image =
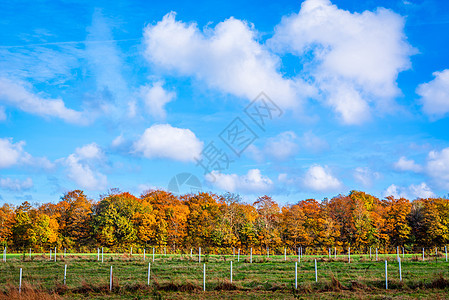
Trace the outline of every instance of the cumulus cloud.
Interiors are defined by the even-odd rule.
[[[271,179],[267,177],[262,175],[260,169],[250,169],[246,175],[228,174],[223,174],[217,171],[213,171],[206,175],[206,180],[212,184],[217,188],[221,189],[228,192],[232,192],[252,194],[252,193],[256,194],[267,193],[273,189],[273,183]]]
[[[368,187],[372,186],[373,182],[374,181],[380,178],[380,174],[377,172],[375,172],[366,167],[357,167],[354,171],[353,175],[355,180],[361,183],[363,186]]]
[[[310,76],[316,83],[326,100],[326,104],[333,108],[346,124],[360,124],[371,117],[371,106],[376,106],[382,110],[391,109],[394,97],[400,94],[396,81],[399,72],[410,68],[410,55],[414,53],[414,49],[408,44],[404,32],[404,18],[387,9],[379,8],[373,12],[353,13],[340,9],[328,0],[307,0],[302,3],[299,13],[284,17],[281,22],[276,28],[273,38],[267,42],[272,48],[281,53],[289,52],[299,56],[304,64],[303,76]]]
[[[103,174],[96,170],[97,165],[96,162],[104,159],[104,152],[94,143],[75,149],[75,153],[69,155],[67,158],[63,159],[63,163],[67,169],[67,176],[77,184],[81,188],[89,190],[102,190],[106,188],[107,182],[107,177]]]
[[[26,88],[24,83],[19,81],[13,81],[6,78],[0,78],[0,101],[6,104],[17,108],[28,113],[45,117],[54,117],[59,118],[69,123],[84,124],[87,122],[83,117],[81,112],[70,109],[66,107],[62,99],[46,99],[38,95],[33,93]]]
[[[147,112],[153,117],[157,119],[166,119],[166,112],[164,106],[171,101],[176,97],[176,93],[170,91],[164,90],[162,82],[156,82],[152,84],[144,86],[140,88],[140,94],[144,102]]]
[[[432,177],[436,184],[446,189],[449,189],[449,147],[439,151],[430,151],[427,158],[426,171],[429,176]]]
[[[292,131],[287,131],[281,133],[275,137],[268,139],[265,145],[264,151],[270,156],[278,160],[284,160],[294,155],[298,151],[297,138],[296,134]]]
[[[4,178],[0,178],[0,188],[11,191],[18,192],[22,191],[27,190],[33,187],[33,182],[31,178],[28,178],[22,181],[18,179]]]
[[[257,33],[251,24],[231,17],[212,28],[206,28],[202,31],[198,28],[196,23],[184,23],[175,19],[176,13],[171,12],[155,25],[148,25],[144,31],[145,56],[152,63],[162,69],[179,73],[180,75],[193,76],[205,82],[211,87],[230,94],[252,100],[256,96],[263,91],[280,106],[287,107],[293,107],[298,106],[299,90],[303,96],[311,93],[310,87],[300,80],[285,79],[278,70],[280,66],[280,59],[271,53],[256,40]]]
[[[418,164],[416,164],[414,160],[410,160],[405,157],[406,156],[401,156],[399,160],[398,161],[394,163],[394,168],[400,171],[412,171],[417,173],[422,171],[423,168]]]
[[[26,143],[22,141],[17,143],[13,143],[11,139],[6,139],[0,138],[0,168],[6,168],[12,166],[21,162],[27,161],[30,159],[30,155],[23,150],[23,147]]]
[[[331,172],[327,166],[313,165],[307,171],[303,179],[303,183],[305,187],[315,191],[325,191],[336,190],[342,187],[342,184],[340,180],[333,176]]]
[[[156,124],[145,130],[141,137],[133,144],[133,152],[140,153],[147,158],[166,158],[185,162],[194,161],[195,159],[200,157],[203,146],[203,142],[199,140],[191,130],[173,127],[168,124]]]
[[[32,166],[40,168],[49,169],[53,167],[53,165],[47,158],[43,157],[34,157],[24,150],[25,141],[21,141],[14,143],[12,139],[8,138],[0,138],[0,168],[6,168],[11,167],[17,165],[23,165]]]
[[[325,150],[329,148],[329,145],[326,140],[323,139],[317,136],[310,131],[304,133],[302,137],[300,139],[301,146],[313,152],[319,152]]]
[[[82,147],[76,148],[75,152],[76,156],[80,159],[101,159],[105,156],[103,152],[96,143],[92,143]]]
[[[433,72],[434,79],[427,83],[420,84],[416,89],[416,93],[421,96],[421,103],[423,107],[423,111],[429,116],[436,119],[444,117],[449,111],[449,68],[441,72]]]
[[[388,187],[383,193],[383,197],[392,196],[398,198],[414,199],[419,198],[426,198],[435,197],[435,195],[430,188],[426,183],[422,182],[421,184],[415,185],[411,185],[407,187],[403,187],[393,184]]]

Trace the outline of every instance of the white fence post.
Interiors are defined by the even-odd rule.
[[[238,250],[238,261],[239,263],[240,253],[240,247]]]
[[[371,258],[372,255],[371,254],[371,246],[369,249],[370,260]]]
[[[405,258],[405,249],[406,248],[402,247],[402,257]]]
[[[197,261],[201,262],[201,247],[199,247],[199,254],[198,258],[199,260]]]
[[[110,270],[110,291],[112,291],[113,279],[113,268],[111,265]]]
[[[146,250],[144,247],[143,258],[144,262],[145,261],[146,255]]]
[[[192,257],[193,259],[192,254],[193,249],[191,248],[190,255],[191,259]]]
[[[335,260],[336,259],[337,251],[335,246],[334,248],[334,252],[335,250],[334,255]]]
[[[297,262],[295,262],[295,289],[297,289]]]
[[[52,250],[50,248],[50,262],[52,259]]]
[[[203,291],[206,291],[206,265],[204,262],[203,269]]]
[[[232,259],[230,262],[230,282],[232,285],[233,279],[233,274]]]
[[[315,281],[317,282],[318,281],[317,268],[317,260],[315,259],[314,263],[315,261]]]
[[[250,253],[250,263],[252,263],[252,248],[251,246]]]
[[[445,253],[446,263],[448,261],[447,248],[447,246],[445,246]]]
[[[397,246],[397,259],[399,262],[399,246]]]
[[[387,265],[387,260],[385,260],[385,284],[387,290],[388,288],[388,280]]]
[[[20,268],[19,283],[19,295],[21,293],[22,279],[22,268]]]
[[[149,261],[148,268],[148,274],[147,285],[150,285],[150,274],[151,268],[151,264]]]
[[[66,285],[66,278],[67,268],[67,264],[65,264],[64,271],[64,285]]]
[[[55,246],[54,258],[54,262],[56,262],[57,256],[57,249]]]
[[[233,255],[235,258],[235,247],[233,247]]]
[[[155,249],[153,246],[152,260],[152,262],[154,262],[155,256]]]
[[[284,247],[284,261],[286,261],[286,247]]]
[[[104,257],[103,252],[104,254],[103,248],[102,246],[101,251],[101,260],[102,264],[104,261]]]
[[[402,275],[401,264],[401,260],[400,257],[398,263],[399,261],[399,269],[400,281],[402,281]]]
[[[348,263],[352,262],[351,261],[350,246],[348,249]]]
[[[422,248],[422,258],[423,262],[425,258],[424,249],[425,248]]]
[[[29,254],[31,260],[32,257],[32,250],[30,247],[29,251],[30,249]]]

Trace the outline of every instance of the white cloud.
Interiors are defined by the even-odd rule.
[[[260,169],[250,169],[246,175],[240,176],[236,174],[223,174],[217,171],[213,171],[206,175],[206,180],[213,184],[217,188],[230,192],[238,192],[252,194],[250,193],[259,194],[268,192],[273,189],[273,183],[271,179],[267,177],[262,175]]]
[[[409,186],[410,193],[417,198],[426,198],[435,197],[435,195],[430,188],[431,187],[428,187],[426,183],[422,182],[421,184],[417,185],[413,185],[413,184]]]
[[[206,28],[202,31],[198,29],[196,23],[185,23],[175,20],[175,13],[171,12],[155,25],[149,25],[144,29],[145,56],[151,63],[163,69],[176,72],[182,75],[193,76],[206,82],[209,86],[231,94],[253,100],[262,90],[281,107],[294,107],[298,105],[300,95],[307,95],[311,93],[310,87],[300,80],[295,81],[284,78],[278,71],[280,64],[280,59],[268,51],[256,41],[257,34],[252,25],[232,17],[218,24],[213,28]]]
[[[413,185],[413,184],[408,187],[401,187],[394,184],[390,185],[383,193],[383,197],[392,196],[398,198],[404,198],[413,200],[417,198],[426,198],[435,197],[435,195],[430,188],[426,183],[422,182],[422,183],[417,185]]]
[[[81,50],[77,49],[75,44],[61,44],[57,45],[54,44],[49,47],[38,46],[28,47],[18,47],[7,49],[0,49],[0,77],[13,78],[19,78],[25,80],[31,79],[33,81],[44,82],[50,84],[61,84],[74,77],[71,70],[80,66],[80,60]]]
[[[278,160],[284,160],[294,155],[298,150],[298,146],[296,142],[297,141],[297,137],[295,133],[291,131],[286,131],[281,133],[275,137],[268,139],[265,145],[264,151],[270,156]]]
[[[423,168],[418,164],[416,164],[414,160],[409,160],[405,157],[403,156],[402,155],[398,161],[394,163],[394,168],[401,171],[412,171],[417,173],[422,171]]]
[[[253,144],[252,144],[248,146],[244,152],[247,156],[259,163],[263,161],[265,157],[263,151]]]
[[[200,141],[191,130],[173,127],[168,124],[158,124],[146,129],[142,136],[134,143],[133,148],[134,152],[142,153],[146,158],[166,158],[185,162],[192,161],[196,158],[200,158],[201,153],[203,146],[203,142]]]
[[[103,152],[96,143],[92,143],[79,148],[76,148],[75,152],[76,156],[80,159],[101,159],[105,156]]]
[[[439,151],[430,151],[427,158],[426,172],[438,185],[446,189],[449,189],[449,147]]]
[[[15,143],[9,138],[0,138],[0,168],[6,168],[11,167],[17,165],[25,165],[40,168],[49,169],[54,166],[47,158],[43,157],[34,157],[28,153],[23,149],[25,145],[25,141],[22,141]]]
[[[7,118],[5,111],[5,108],[1,106],[0,107],[0,121],[5,121]]]
[[[176,93],[168,91],[163,88],[163,83],[159,81],[154,83],[151,85],[147,85],[140,88],[140,93],[143,100],[148,113],[153,117],[159,119],[166,119],[166,112],[164,106],[171,101],[176,97]]]
[[[82,116],[81,112],[70,109],[66,107],[62,99],[46,99],[27,90],[25,87],[23,82],[17,82],[4,78],[0,78],[0,102],[2,102],[15,107],[25,112],[45,117],[56,117],[70,123],[85,124],[86,120]]]
[[[67,176],[77,184],[81,188],[91,190],[102,190],[106,188],[107,184],[107,177],[103,174],[95,170],[96,166],[95,162],[104,158],[104,152],[94,143],[75,149],[75,153],[71,154],[66,158],[62,160],[67,169]]]
[[[111,146],[115,148],[119,147],[125,143],[126,141],[122,134],[118,136],[112,141]]]
[[[0,188],[2,188],[6,190],[18,192],[25,190],[27,190],[33,187],[33,182],[31,178],[28,178],[22,181],[18,179],[4,178],[0,178]]]
[[[380,174],[378,172],[374,172],[369,169],[370,168],[364,167],[357,167],[354,171],[353,175],[356,181],[360,182],[363,186],[368,187],[372,186],[374,180],[376,180],[380,178]]]
[[[313,132],[307,131],[309,132],[305,132],[300,140],[302,146],[307,149],[313,152],[319,152],[325,150],[329,148],[329,145],[326,140],[323,139],[319,137],[312,133]]]
[[[23,150],[23,146],[26,145],[24,141],[19,142],[14,144],[11,139],[4,138],[0,138],[0,168],[5,168],[10,167],[17,164],[21,162],[27,161],[30,159],[30,155]]]
[[[95,76],[96,83],[98,91],[104,91],[103,96],[110,114],[115,117],[124,117],[133,116],[134,102],[133,96],[129,89],[127,81],[123,74],[123,60],[122,55],[110,28],[115,25],[102,14],[101,9],[96,9],[92,16],[92,24],[87,28],[88,34],[86,41],[86,50],[85,55],[88,61],[90,69]],[[99,43],[98,41],[109,41]]]
[[[308,170],[304,176],[303,181],[304,186],[312,190],[319,191],[323,191],[336,190],[342,187],[342,183],[335,177],[331,173],[327,166],[313,165]]]
[[[444,117],[449,111],[449,68],[441,72],[433,72],[434,79],[427,83],[420,84],[416,89],[416,93],[421,96],[421,103],[423,106],[423,111],[431,117],[436,119]]]
[[[303,76],[309,76],[314,80],[326,99],[326,103],[340,115],[344,123],[351,124],[359,124],[370,118],[371,114],[370,108],[372,104],[382,110],[391,109],[394,103],[392,99],[400,94],[396,81],[399,72],[410,68],[410,55],[414,53],[414,49],[408,44],[404,32],[404,18],[387,9],[379,8],[375,12],[352,13],[338,8],[328,0],[307,0],[302,3],[299,13],[284,17],[281,22],[276,28],[273,38],[267,42],[272,48],[282,53],[289,52],[302,58],[304,65]]]

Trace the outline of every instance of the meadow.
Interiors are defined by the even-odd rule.
[[[286,256],[282,255],[268,256],[254,255],[251,264],[249,255],[202,255],[200,263],[197,255],[156,254],[153,262],[152,255],[147,255],[145,262],[142,254],[105,254],[102,262],[98,260],[97,253],[58,255],[56,262],[47,254],[6,254],[6,262],[0,261],[0,299],[7,299],[199,299],[294,299],[371,298],[375,299],[386,298],[410,299],[418,298],[447,299],[449,294],[449,265],[443,254],[427,256],[424,262],[420,254],[411,254],[401,255],[402,282],[399,277],[399,265],[395,254],[381,254],[376,262],[375,255],[352,255],[350,264],[347,255],[328,256],[324,255],[304,255],[298,263],[298,256]],[[388,263],[388,291],[385,285],[385,259]],[[23,272],[21,291],[19,295],[19,271],[21,267]],[[205,291],[203,291],[203,281],[204,263],[206,267]],[[110,290],[110,271],[111,265],[113,270],[112,290]],[[297,262],[297,288],[295,288],[295,262]],[[231,260],[233,269],[232,284],[230,280],[230,270]],[[66,284],[64,286],[64,268],[67,264]],[[315,281],[315,259],[317,263],[317,281]],[[150,282],[148,286],[148,269],[150,263]]]

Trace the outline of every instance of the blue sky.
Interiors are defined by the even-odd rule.
[[[304,1],[230,1],[224,2],[199,1],[192,3],[181,1],[95,1],[17,1],[0,3],[0,201],[17,204],[26,200],[33,203],[54,202],[67,190],[81,189],[94,199],[115,187],[138,195],[150,188],[166,188],[176,174],[187,173],[197,177],[205,191],[240,193],[248,203],[265,193],[284,205],[308,198],[321,199],[362,189],[379,197],[391,195],[413,199],[420,197],[446,196],[449,188],[449,58],[449,4],[445,1],[342,1],[308,0]]]

